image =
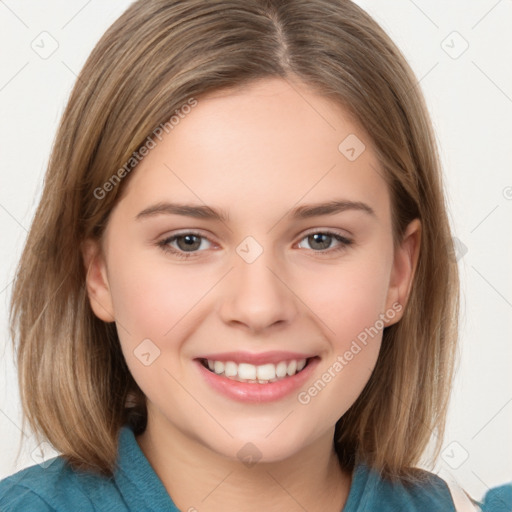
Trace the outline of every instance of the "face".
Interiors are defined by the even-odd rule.
[[[100,248],[91,241],[84,250],[89,298],[95,314],[105,321],[116,321],[121,347],[130,371],[148,400],[148,425],[174,432],[215,453],[235,458],[245,443],[253,443],[264,461],[283,460],[325,436],[332,440],[335,423],[354,402],[369,379],[377,359],[384,327],[400,320],[416,264],[420,227],[417,220],[410,224],[400,248],[393,250],[390,197],[368,136],[341,108],[300,85],[272,78],[235,92],[219,92],[206,96],[152,149],[129,178],[123,196],[112,212]]]

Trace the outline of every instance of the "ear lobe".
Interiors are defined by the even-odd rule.
[[[81,249],[86,272],[86,277],[85,282],[91,308],[96,316],[105,322],[113,322],[115,319],[111,295],[108,281],[105,260],[99,242],[95,240],[89,239],[82,243]]]
[[[421,238],[421,223],[419,219],[414,219],[407,227],[404,233],[401,243],[395,252],[392,271],[391,272],[387,301],[387,308],[398,302],[402,307],[400,311],[388,325],[391,325],[401,319],[404,309],[409,297],[419,257]]]

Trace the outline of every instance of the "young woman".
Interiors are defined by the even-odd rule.
[[[41,199],[18,270],[12,301],[12,330],[17,349],[21,395],[29,425],[62,454],[0,482],[1,511],[50,510],[314,511],[455,510],[454,500],[444,480],[417,467],[431,438],[441,447],[457,334],[458,278],[437,153],[429,117],[415,77],[402,55],[382,29],[361,8],[346,0],[218,0],[136,1],[109,29],[93,51],[77,81],[58,132]]]

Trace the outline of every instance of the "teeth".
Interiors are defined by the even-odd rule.
[[[287,374],[287,366],[288,366],[286,362],[281,362],[277,365],[276,370],[276,375],[278,378],[282,378],[286,376]]]
[[[262,383],[275,382],[289,376],[292,376],[301,371],[306,365],[306,359],[283,361],[276,365],[270,363],[258,366],[246,363],[237,364],[232,361],[223,362],[219,361],[207,360],[207,366],[213,372],[219,375],[223,375],[233,380],[252,383]]]
[[[276,376],[276,368],[274,364],[264,364],[266,365],[258,366],[257,369],[257,376],[258,380],[267,380],[274,379]]]
[[[297,361],[293,360],[288,365],[287,369],[287,373],[289,376],[293,376],[296,373],[297,369]]]
[[[238,365],[238,374],[239,378],[247,380],[252,380],[256,379],[257,374],[257,370],[256,366],[250,364],[242,363]]]
[[[224,372],[226,377],[231,377],[236,376],[238,372],[238,368],[236,364],[235,363],[230,361],[231,362],[226,362]],[[210,364],[210,360],[208,363]]]
[[[225,367],[224,363],[220,361],[215,361],[214,364],[214,371],[216,374],[220,374],[224,373]]]

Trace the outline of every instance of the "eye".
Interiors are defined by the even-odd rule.
[[[180,258],[186,259],[193,256],[202,247],[204,250],[204,244],[202,243],[206,241],[211,243],[207,238],[195,232],[183,232],[185,233],[176,234],[157,243],[159,247],[161,247],[164,252],[168,252],[173,254]]]
[[[156,243],[165,253],[170,253],[179,258],[185,259],[193,257],[200,251],[210,248],[209,244],[213,244],[210,240],[199,233],[190,231],[172,235]],[[298,247],[303,248],[300,244],[304,241],[308,242],[315,253],[324,254],[336,253],[345,249],[354,242],[338,233],[326,230],[322,231],[311,232],[301,239]],[[207,246],[205,248],[205,241]]]
[[[327,253],[337,252],[345,249],[353,243],[353,241],[335,232],[329,231],[316,231],[308,234],[301,240],[301,244],[305,240],[309,243],[314,252]],[[332,249],[332,242],[337,242],[338,244]]]

